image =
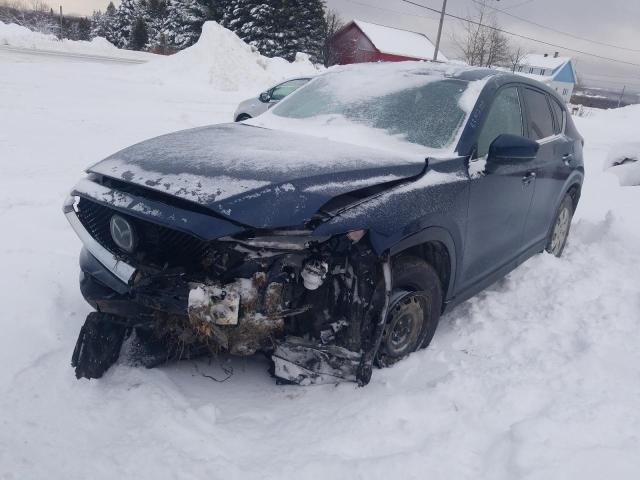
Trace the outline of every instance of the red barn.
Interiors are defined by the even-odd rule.
[[[360,63],[383,61],[432,60],[435,48],[431,41],[424,35],[420,33],[354,20],[335,33],[329,42],[330,56],[329,65]],[[439,53],[438,60],[446,61],[445,56]]]

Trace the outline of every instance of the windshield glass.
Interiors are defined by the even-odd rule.
[[[370,68],[360,70],[329,73],[317,78],[288,98],[272,110],[271,116],[286,119],[304,120],[312,123],[317,128],[335,126],[340,128],[355,127],[353,133],[364,127],[405,142],[435,149],[440,149],[450,146],[454,141],[466,115],[461,99],[469,82],[445,77],[442,72],[433,72],[429,70],[403,71]],[[278,121],[274,118],[273,127],[278,128]],[[267,119],[264,126],[270,127]]]

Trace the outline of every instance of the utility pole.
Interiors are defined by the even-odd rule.
[[[447,0],[443,0],[443,3],[440,18],[437,36],[434,52],[433,61],[437,61],[438,54],[440,45],[443,26],[446,10]]]
[[[59,8],[60,14],[60,28],[59,37],[61,41],[63,38],[63,15],[62,6],[61,4]]]
[[[622,102],[626,89],[626,85],[624,85],[621,93],[619,98],[617,108],[620,108]]]
[[[441,38],[443,27],[444,19],[446,15],[447,0],[443,0],[442,8],[440,13],[440,17],[438,30],[435,47],[434,52],[433,61],[437,61],[437,59],[440,47]],[[499,2],[501,0],[495,0]],[[412,3],[411,1],[407,3]]]

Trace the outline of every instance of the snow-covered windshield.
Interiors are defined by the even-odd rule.
[[[271,117],[303,120],[317,128],[327,127],[352,128],[353,134],[364,134],[364,128],[382,133],[396,141],[405,142],[434,149],[446,148],[454,142],[466,116],[461,99],[468,85],[466,81],[446,77],[441,73],[427,70],[402,71],[371,68],[360,70],[329,73],[315,79],[272,110]],[[283,123],[273,118],[263,126],[278,128]],[[365,71],[370,70],[367,75],[361,75]]]

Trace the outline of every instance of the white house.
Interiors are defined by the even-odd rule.
[[[521,59],[516,66],[515,73],[529,76],[546,84],[559,93],[567,103],[570,101],[577,79],[576,74],[571,57],[560,57],[557,52],[552,56],[545,54],[528,54]]]

